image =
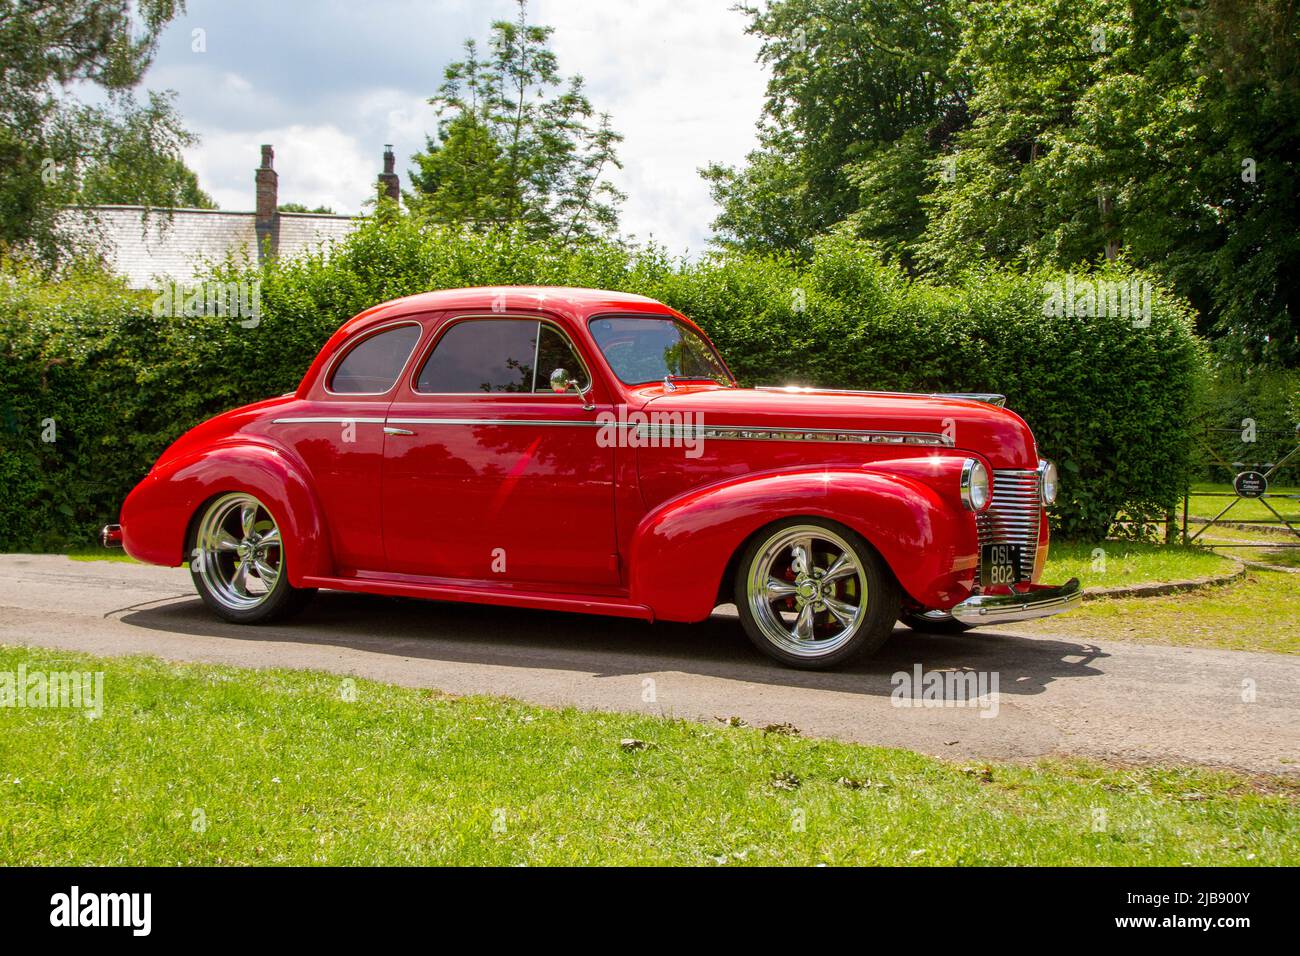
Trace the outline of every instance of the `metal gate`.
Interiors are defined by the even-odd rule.
[[[1246,441],[1241,428],[1207,428],[1198,441],[1206,457],[1206,463],[1215,475],[1222,474],[1231,479],[1232,491],[1192,491],[1189,487],[1183,499],[1182,534],[1184,543],[1192,543],[1218,522],[1229,520],[1235,525],[1285,527],[1289,532],[1285,541],[1259,541],[1251,543],[1213,543],[1214,548],[1300,548],[1300,517],[1283,515],[1274,506],[1274,502],[1287,502],[1286,507],[1300,501],[1300,493],[1282,493],[1270,489],[1280,483],[1282,474],[1300,474],[1300,426],[1293,432],[1272,432],[1279,437],[1289,435],[1296,443],[1275,462],[1259,462],[1227,459],[1249,457],[1255,443]],[[1203,519],[1204,525],[1189,536],[1189,503],[1192,496],[1200,498],[1229,499],[1213,518]],[[1228,518],[1234,508],[1244,500],[1256,501],[1271,513],[1271,518]],[[1227,440],[1229,435],[1238,435],[1236,442]],[[1227,448],[1234,449],[1234,454],[1223,454]],[[1258,433],[1251,432],[1251,437],[1258,438]]]

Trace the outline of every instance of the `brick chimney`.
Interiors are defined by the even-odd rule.
[[[398,176],[395,172],[395,158],[392,145],[387,143],[383,156],[384,164],[383,171],[378,177],[378,184],[384,195],[395,201],[400,199],[400,181]]]
[[[256,231],[259,261],[275,255],[278,247],[278,176],[273,167],[273,146],[264,143],[261,147],[261,165],[256,171],[255,177],[256,187]]]

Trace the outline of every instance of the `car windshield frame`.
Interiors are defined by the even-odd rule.
[[[630,387],[667,381],[674,382],[708,382],[723,387],[737,387],[737,382],[729,367],[709,338],[677,316],[654,313],[619,312],[594,315],[587,319],[587,331],[597,352],[616,379],[624,385]],[[600,341],[593,327],[593,323],[610,319],[622,319],[674,324],[685,335],[696,340],[704,346],[707,354],[717,366],[725,380],[709,376],[682,375],[669,372],[666,376],[630,381],[622,376]]]

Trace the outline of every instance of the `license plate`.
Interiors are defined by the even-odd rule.
[[[981,548],[980,574],[982,586],[1009,585],[1017,583],[1020,577],[1022,546],[1010,544],[984,544]]]

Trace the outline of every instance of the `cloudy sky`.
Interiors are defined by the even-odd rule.
[[[491,21],[515,16],[513,0],[189,0],[187,12],[166,29],[145,87],[176,90],[179,111],[202,142],[186,155],[205,189],[225,210],[253,209],[253,172],[262,142],[275,145],[281,202],[327,205],[342,213],[355,213],[370,195],[386,142],[394,145],[404,186],[411,157],[437,123],[428,101],[466,36],[486,41]],[[710,161],[739,162],[753,145],[766,77],[756,60],[757,42],[743,33],[745,18],[722,0],[532,0],[529,19],[556,28],[551,42],[564,75],[582,74],[595,110],[610,112],[614,127],[626,136],[619,155],[625,167],[613,177],[628,198],[622,209],[622,231],[642,240],[653,238],[677,253],[700,253],[716,212],[697,170]],[[195,52],[194,30],[202,29],[206,52]]]

